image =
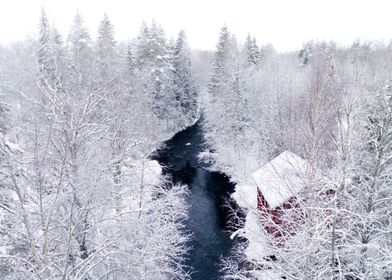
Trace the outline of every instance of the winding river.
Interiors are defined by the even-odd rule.
[[[234,190],[234,184],[229,181],[228,177],[223,174],[206,170],[204,165],[199,163],[197,156],[199,152],[203,149],[203,136],[200,121],[185,130],[178,133],[171,139],[167,141],[165,147],[158,152],[157,159],[165,168],[164,172],[172,177],[173,183],[183,183],[188,185],[191,193],[188,199],[189,205],[189,218],[186,225],[188,231],[192,233],[192,238],[189,244],[191,248],[188,256],[187,265],[193,269],[192,280],[213,280],[218,279],[221,274],[220,269],[220,258],[228,256],[233,245],[233,241],[229,238],[230,234],[226,231],[228,211],[224,206],[226,200]]]

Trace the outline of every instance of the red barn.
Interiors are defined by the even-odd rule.
[[[261,222],[266,231],[274,237],[279,243],[283,245],[284,240],[289,236],[295,233],[296,228],[299,224],[298,222],[301,218],[301,212],[297,197],[299,193],[305,186],[304,178],[308,168],[308,164],[304,159],[286,150],[277,157],[253,173],[252,177],[257,187],[257,207],[260,212]],[[283,214],[289,215],[289,219],[282,219]]]

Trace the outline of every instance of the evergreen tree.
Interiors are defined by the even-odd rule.
[[[244,45],[246,60],[249,65],[252,65],[258,68],[260,66],[261,62],[261,54],[260,50],[258,46],[255,38],[251,38],[250,34],[248,34],[248,35],[245,42],[245,47]]]
[[[298,55],[301,65],[307,65],[310,61],[311,58],[313,54],[314,49],[314,45],[313,41],[310,41],[303,45],[302,49],[299,51]]]
[[[90,71],[89,71],[92,66],[92,60],[91,39],[89,33],[87,29],[84,25],[84,21],[78,12],[75,17],[69,34],[68,41],[69,63],[70,61],[72,69],[71,73],[75,78],[76,81],[81,84],[86,77]]]
[[[220,30],[220,32],[215,54],[214,53],[214,58],[211,75],[210,82],[208,85],[209,92],[211,93],[213,99],[214,97],[213,92],[218,89],[218,88],[222,82],[224,83],[225,81],[221,81],[224,75],[225,71],[225,66],[224,64],[228,55],[228,46],[231,35],[226,25]]]
[[[243,60],[240,54],[235,36],[232,36],[225,25],[221,30],[214,58],[210,82],[208,85],[208,94],[204,111],[206,120],[205,131],[205,137],[209,146],[219,154],[224,154],[226,159],[230,162],[228,166],[237,161],[239,156],[240,146],[247,144],[247,137],[245,131],[246,124],[248,120],[248,108],[245,89],[244,68]],[[228,151],[235,151],[234,153]]]
[[[37,55],[37,59],[39,75],[39,81],[42,86],[48,87],[52,90],[59,90],[61,87],[61,69],[63,65],[63,42],[61,36],[58,32],[55,27],[50,27],[45,11],[42,9],[39,28],[39,35]]]
[[[217,120],[228,117],[233,121],[228,122],[237,128],[231,131],[235,131],[239,132],[242,126],[241,122],[245,121],[246,109],[246,101],[243,90],[243,70],[239,51],[236,38],[230,34],[227,27],[225,25],[221,31],[215,54],[210,83],[209,84],[209,95],[212,107],[216,107],[213,111],[214,114],[219,114]]]
[[[103,18],[99,26],[96,46],[98,67],[102,79],[107,79],[110,72],[115,71],[114,67],[117,61],[116,50],[116,42],[114,38],[114,28],[109,19],[106,13],[105,13]]]
[[[144,68],[148,63],[151,59],[150,52],[152,51],[149,49],[150,39],[150,34],[148,25],[144,22],[143,21],[136,43],[136,65],[140,68]]]
[[[52,40],[51,36],[51,32],[48,20],[45,12],[42,8],[41,14],[39,30],[39,48],[37,53],[38,57],[38,62],[40,75],[43,82],[47,79],[50,79],[54,71],[54,61],[53,61],[51,44]]]
[[[180,108],[181,112],[184,116],[188,124],[193,121],[196,117],[197,109],[197,91],[195,87],[191,72],[191,66],[190,53],[189,48],[186,42],[186,36],[184,31],[181,31],[179,34],[174,46],[173,54],[174,78],[174,91],[176,100]]]
[[[176,108],[176,102],[173,87],[173,78],[174,70],[171,50],[167,42],[165,34],[161,26],[154,22],[149,27],[145,24],[142,25],[141,32],[138,38],[137,43],[136,59],[138,68],[147,77],[145,87],[151,98],[153,110],[157,118],[161,120],[165,120],[168,126],[170,122],[177,122],[178,118],[178,111]]]

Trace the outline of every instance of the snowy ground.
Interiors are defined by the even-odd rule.
[[[265,242],[265,238],[263,235],[263,230],[259,223],[259,218],[257,214],[257,190],[256,186],[237,185],[235,191],[232,195],[232,198],[234,198],[240,207],[247,210],[247,214],[245,222],[244,227],[232,235],[233,238],[237,234],[245,238],[250,242],[245,252],[246,255],[249,260],[259,260],[266,256],[270,255]]]

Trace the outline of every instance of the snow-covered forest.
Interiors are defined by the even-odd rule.
[[[216,51],[190,50],[185,32],[181,30],[176,38],[168,39],[161,25],[154,21],[141,24],[139,35],[128,41],[115,41],[115,28],[105,14],[95,35],[90,34],[81,14],[76,14],[68,34],[61,34],[43,11],[38,23],[37,37],[0,47],[0,279],[90,280],[139,279],[192,279],[192,268],[186,263],[193,233],[186,228],[191,191],[186,184],[177,184],[163,171],[164,167],[154,157],[160,147],[177,133],[198,122],[202,124],[205,148],[197,157],[211,170],[226,174],[239,189],[255,198],[248,204],[244,203],[236,191],[232,197],[240,207],[233,207],[231,214],[234,245],[230,256],[219,259],[222,279],[281,279],[392,280],[392,45],[358,41],[347,47],[331,42],[308,41],[299,51],[279,53],[270,45],[260,45],[251,34],[241,43],[226,25],[217,36]],[[252,205],[258,202],[251,173],[286,151],[291,151],[303,160],[302,189],[295,194],[295,205],[281,212],[279,225],[289,225],[289,231],[283,226],[278,228],[284,244],[260,224],[277,224]]]

